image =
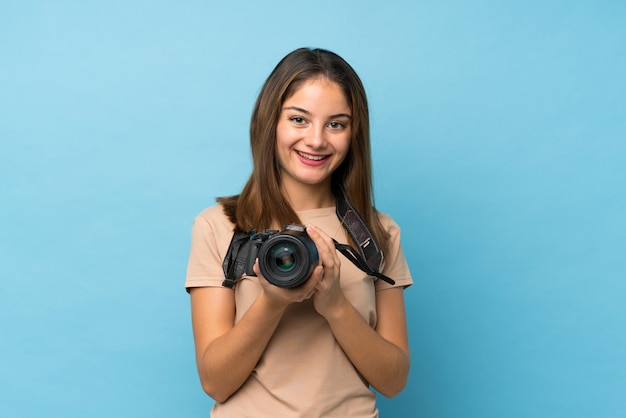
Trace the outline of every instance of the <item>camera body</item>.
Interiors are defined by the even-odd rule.
[[[248,248],[245,266],[245,274],[252,276],[256,276],[253,270],[255,261],[258,257],[260,271],[266,280],[279,287],[288,288],[294,288],[306,282],[319,262],[319,255],[316,246],[308,235],[304,226],[291,224],[286,226],[282,231],[268,230],[252,235],[247,244]]]

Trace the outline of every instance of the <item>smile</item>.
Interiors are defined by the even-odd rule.
[[[317,155],[307,154],[300,151],[296,151],[297,154],[301,157],[308,160],[315,161],[321,161],[329,157],[326,155]]]

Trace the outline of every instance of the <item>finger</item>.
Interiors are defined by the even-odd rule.
[[[257,276],[260,276],[260,270],[258,262],[258,258],[256,258],[253,266],[253,270]]]
[[[334,244],[331,238],[322,231],[316,227],[312,225],[306,227],[308,232],[309,230],[309,235],[315,244],[317,248],[320,255],[320,265],[331,266],[338,261],[338,260]]]
[[[314,290],[317,286],[318,282],[323,278],[324,272],[324,267],[320,265],[319,265],[314,268],[314,269],[306,284],[307,287]]]
[[[322,246],[326,248],[334,248],[334,244],[332,240],[325,232],[318,228],[313,225],[309,225],[307,228],[307,232],[312,232],[309,234],[318,247]]]
[[[315,289],[318,290],[323,290],[326,288],[327,284],[324,278],[325,271],[324,266],[318,266],[315,270],[313,274],[316,278]]]

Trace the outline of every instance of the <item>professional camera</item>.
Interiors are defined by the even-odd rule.
[[[306,282],[319,262],[319,256],[316,245],[307,234],[304,226],[298,225],[286,225],[283,231],[269,230],[252,235],[247,243],[248,249],[245,267],[246,275],[256,276],[253,270],[255,259],[259,259],[259,267],[262,275],[271,283],[279,287],[288,288],[296,287]]]

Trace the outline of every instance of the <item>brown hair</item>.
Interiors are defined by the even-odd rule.
[[[280,170],[276,153],[276,128],[283,104],[303,83],[311,79],[320,77],[336,83],[341,87],[351,108],[352,113],[351,130],[352,136],[348,154],[343,162],[332,175],[332,186],[335,193],[342,189],[370,227],[384,252],[388,249],[388,235],[381,225],[373,202],[372,177],[368,105],[365,90],[360,79],[352,67],[339,55],[323,49],[300,48],[290,53],[281,60],[271,73],[260,91],[252,115],[250,129],[250,139],[253,163],[253,171],[240,195],[218,198],[226,213],[239,230],[246,231],[253,229],[261,230],[293,223],[301,223],[297,215],[281,192],[280,181]]]

